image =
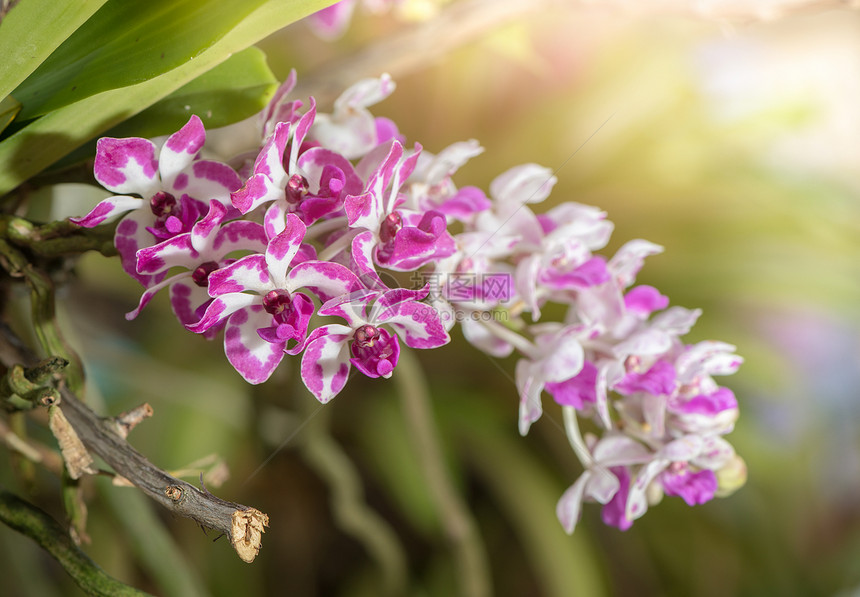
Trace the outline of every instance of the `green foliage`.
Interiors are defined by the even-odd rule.
[[[111,2],[88,21],[38,68],[28,62],[32,72],[15,91],[15,98],[22,104],[18,130],[0,142],[0,194],[6,193],[83,144],[170,95],[237,53],[271,33],[332,2],[325,0],[260,0],[246,3],[205,2],[151,3]],[[17,7],[3,23],[3,35],[20,36],[34,24],[30,18],[11,19]],[[271,80],[268,76],[258,80],[242,79],[247,91],[240,94],[246,99],[256,91],[264,98]],[[18,63],[30,45],[9,47],[8,63]],[[36,40],[52,50],[59,45],[54,38]],[[191,88],[191,92],[204,92],[210,81]],[[17,78],[5,72],[0,84]],[[156,48],[155,53],[140,50],[143,46]],[[39,2],[24,0],[23,7]],[[39,98],[55,95],[48,101]]]
[[[154,0],[144,3],[110,0],[75,32],[12,93],[24,105],[20,117],[25,120],[42,115],[100,92],[146,81],[173,69],[197,57],[233,28],[264,0],[249,0],[239,3],[227,3],[214,0]]]
[[[53,0],[48,2],[33,0],[23,0],[16,5],[3,20],[0,38],[0,55],[3,59],[0,63],[0,97],[5,97],[45,61],[58,46],[80,27],[104,4],[106,0]]]
[[[277,87],[277,80],[267,66],[264,53],[254,46],[230,57],[225,61],[137,115],[125,121],[107,132],[108,136],[118,137],[137,136],[149,138],[173,132],[186,123],[191,114],[197,114],[208,128],[217,128],[236,122],[257,113],[264,108],[268,99]]]

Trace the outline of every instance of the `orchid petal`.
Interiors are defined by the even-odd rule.
[[[493,180],[490,185],[490,193],[499,202],[518,206],[528,203],[537,203],[546,200],[557,180],[550,169],[534,164],[524,164],[510,169]]]
[[[307,288],[319,297],[321,301],[326,302],[334,298],[344,296],[363,288],[357,276],[345,266],[333,262],[307,261],[295,266],[287,276],[285,287],[291,292],[301,288]]]
[[[251,294],[237,293],[230,293],[216,298],[208,305],[203,315],[197,323],[186,325],[187,329],[193,332],[198,333],[204,332],[221,323],[228,317],[240,309],[251,306],[260,301],[259,297]]]
[[[187,123],[178,131],[169,136],[159,154],[159,170],[162,180],[166,184],[172,183],[176,176],[191,163],[202,148],[205,142],[205,131],[203,123],[198,116],[192,115]]]
[[[182,272],[164,280],[146,289],[139,301],[137,308],[130,312],[126,313],[125,318],[130,321],[136,318],[142,310],[150,301],[158,291],[183,278],[191,276],[190,272]]]
[[[159,190],[158,163],[156,156],[156,147],[150,140],[139,138],[131,138],[121,139],[105,137],[98,140],[94,169],[95,178],[103,187],[117,194],[137,193],[147,199]]]
[[[301,244],[306,232],[306,225],[294,214],[287,214],[285,222],[285,230],[270,240],[265,254],[265,258],[271,280],[274,285],[281,288],[286,288],[287,271]]]
[[[263,174],[253,174],[245,183],[242,187],[232,193],[230,197],[231,203],[240,213],[245,214],[251,211],[260,205],[264,203],[278,199],[283,193],[283,189],[278,189],[267,175]]]
[[[271,324],[272,316],[259,305],[254,305],[236,311],[229,317],[225,330],[224,345],[226,357],[240,375],[251,384],[258,384],[268,380],[283,358],[285,343],[270,343],[259,336],[257,329]]]
[[[331,324],[315,330],[308,339],[301,363],[301,376],[308,390],[322,403],[326,403],[341,391],[346,384],[350,368],[350,358],[348,344],[353,332],[350,327],[337,324]]]
[[[86,228],[91,228],[119,214],[138,209],[143,207],[146,203],[143,199],[127,196],[115,196],[99,202],[86,216],[78,218],[69,218],[72,222]]]
[[[220,269],[213,272],[209,275],[209,290],[210,296],[214,297],[231,293],[237,293],[250,290],[262,293],[276,288],[269,277],[265,256],[258,254],[253,254],[242,258]]]
[[[565,531],[569,534],[572,534],[580,517],[583,496],[586,483],[590,476],[590,472],[585,471],[572,486],[567,489],[559,500],[556,507],[556,515]]]
[[[378,317],[378,321],[391,324],[409,347],[421,349],[435,348],[445,345],[450,341],[450,337],[443,326],[437,311],[428,305],[411,300],[399,303],[383,311]]]

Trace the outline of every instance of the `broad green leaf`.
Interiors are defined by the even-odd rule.
[[[256,47],[250,47],[232,56],[222,63],[135,116],[104,132],[103,137],[138,137],[151,138],[172,133],[186,123],[192,114],[199,115],[207,129],[225,126],[247,118],[261,111],[276,88],[278,83],[265,61],[265,54]],[[96,140],[92,139],[67,155],[50,167],[51,171],[60,170],[87,160],[95,154]]]
[[[162,99],[234,54],[287,25],[331,4],[332,0],[269,0],[214,45],[193,60],[150,80],[128,87],[106,91],[46,114],[0,143],[0,195],[6,193],[84,143]]]
[[[75,32],[31,75],[13,93],[23,106],[20,117],[27,120],[103,91],[143,82],[192,60],[232,29],[254,9],[260,6],[265,0],[245,0],[241,2],[225,2],[218,0],[150,0],[146,2],[129,2],[125,0],[110,0]]]
[[[2,132],[12,121],[20,110],[22,105],[11,96],[6,96],[0,103],[0,132]]]
[[[149,138],[170,133],[177,130],[186,123],[191,115],[195,114],[202,119],[207,129],[225,126],[249,117],[263,109],[279,83],[266,64],[264,53],[256,47],[249,47],[179,89],[162,100],[107,132],[107,136],[118,137],[137,136]]]
[[[0,97],[5,97],[32,73],[50,56],[52,52],[103,5],[106,0],[20,0],[4,18],[0,28]]]

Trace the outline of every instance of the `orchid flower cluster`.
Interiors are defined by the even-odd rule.
[[[145,286],[138,306],[126,316],[134,319],[158,291],[167,289],[174,314],[187,329],[211,339],[222,333],[227,361],[251,384],[266,382],[285,357],[300,358],[300,375],[308,389],[323,404],[342,391],[353,369],[371,378],[392,376],[403,344],[420,350],[444,346],[457,323],[467,341],[495,358],[517,354],[516,383],[520,395],[519,428],[523,435],[541,415],[544,392],[561,405],[567,436],[585,471],[558,503],[557,514],[566,531],[573,532],[584,500],[603,504],[603,521],[625,530],[663,495],[678,496],[692,506],[731,492],[743,483],[746,467],[723,436],[731,431],[739,412],[734,394],[713,377],[734,373],[742,362],[730,345],[712,341],[688,345],[681,341],[701,312],[674,306],[654,287],[633,284],[644,258],[663,249],[642,239],[628,242],[611,259],[593,253],[607,245],[613,226],[599,209],[566,201],[538,215],[531,208],[547,199],[556,180],[551,171],[532,163],[510,169],[491,182],[488,194],[474,186],[457,187],[451,178],[462,165],[483,151],[476,141],[458,142],[434,155],[406,142],[394,123],[367,111],[395,89],[389,76],[361,81],[340,96],[330,113],[318,113],[312,97],[307,106],[289,97],[296,80],[294,72],[255,121],[253,147],[226,155],[196,116],[164,140],[101,138],[94,167],[96,180],[113,194],[75,222],[88,228],[120,215],[114,239],[125,271]],[[541,317],[562,307],[566,315],[553,321]],[[600,434],[581,434],[581,419]],[[396,283],[410,275],[412,289]]]

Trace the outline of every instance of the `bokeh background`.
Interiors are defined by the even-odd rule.
[[[525,439],[517,434],[513,362],[488,359],[457,336],[443,349],[416,355],[426,376],[447,464],[486,549],[494,595],[843,596],[860,594],[860,63],[860,12],[841,2],[523,2],[467,2],[485,14],[466,11],[435,29],[416,17],[451,13],[458,4],[408,3],[411,13],[372,14],[359,8],[346,35],[332,42],[321,42],[301,22],[260,43],[279,78],[296,68],[303,93],[317,93],[324,112],[336,92],[360,77],[392,71],[398,90],[371,111],[394,120],[407,139],[434,153],[456,141],[477,138],[487,150],[460,170],[454,181],[486,188],[495,176],[519,163],[536,162],[555,170],[559,182],[544,208],[566,200],[600,206],[616,225],[606,256],[631,238],[644,238],[666,247],[665,253],[648,259],[638,281],[659,287],[676,304],[705,311],[688,340],[718,339],[735,344],[746,361],[738,374],[723,381],[738,395],[742,415],[730,440],[749,465],[748,485],[729,498],[692,508],[668,498],[626,532],[602,526],[598,506],[587,507],[575,535],[568,537],[554,518],[555,501],[580,473],[553,405]],[[287,363],[262,387],[247,387],[226,362],[219,342],[209,343],[180,329],[161,296],[133,323],[122,316],[137,303],[138,287],[123,277],[117,261],[90,254],[81,260],[61,299],[68,327],[88,366],[91,403],[102,412],[117,413],[146,400],[157,414],[133,432],[131,442],[163,469],[178,470],[214,453],[230,472],[216,494],[268,512],[272,524],[253,565],[240,563],[224,538],[207,536],[189,520],[172,518],[131,489],[112,487],[108,478],[88,481],[90,555],[112,575],[158,595],[379,595],[381,577],[402,565],[413,595],[458,595],[454,560],[403,415],[402,384],[354,377],[343,394],[321,410]],[[63,572],[34,544],[0,527],[0,594],[44,597],[79,594]],[[339,518],[338,504],[350,494],[373,509],[377,542],[358,539]],[[31,497],[62,518],[56,483],[46,478]],[[217,484],[221,468],[208,466],[206,479]]]

